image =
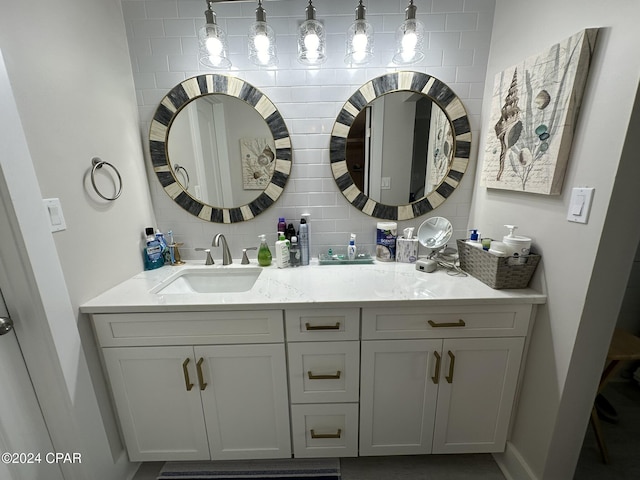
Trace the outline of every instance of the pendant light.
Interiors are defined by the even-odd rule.
[[[326,39],[324,27],[315,17],[316,10],[312,4],[312,0],[309,0],[309,4],[306,8],[306,19],[300,26],[298,32],[298,62],[308,65],[318,65],[326,62]]]
[[[424,25],[416,19],[416,14],[417,8],[414,4],[414,0],[410,0],[409,6],[406,9],[406,18],[396,31],[396,52],[393,58],[393,63],[399,65],[407,65],[416,63],[420,61],[424,58],[423,47],[424,49]]]
[[[207,9],[205,13],[206,24],[200,29],[198,34],[199,40],[199,62],[203,65],[209,68],[220,69],[225,69],[230,67],[231,63],[228,57],[228,46],[225,31],[216,24],[216,15],[212,8],[213,0],[207,0]]]
[[[347,37],[345,63],[352,65],[363,65],[369,62],[373,56],[373,27],[366,21],[365,16],[366,8],[363,4],[363,0],[359,0],[359,4],[356,8],[356,20],[352,24],[347,31]]]
[[[249,59],[256,65],[266,67],[276,66],[278,62],[276,51],[275,34],[274,30],[266,23],[266,13],[262,6],[262,0],[258,0],[258,7],[256,10],[256,21],[250,26],[249,33]]]

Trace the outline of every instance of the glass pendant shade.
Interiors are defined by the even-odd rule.
[[[266,22],[266,15],[265,11],[262,7],[262,2],[259,0],[256,12],[256,21],[250,26],[248,46],[249,50],[249,59],[256,65],[266,67],[276,66],[278,62],[277,58],[275,32]]]
[[[326,37],[324,27],[320,22],[315,19],[315,9],[312,4],[311,0],[309,0],[309,4],[306,9],[307,18],[300,26],[298,32],[298,61],[307,65],[318,65],[323,63],[327,60],[326,51]]]
[[[207,1],[208,8],[205,13],[206,24],[198,31],[199,45],[199,63],[206,67],[216,69],[225,69],[231,67],[231,62],[228,57],[228,47],[226,35],[223,29],[217,25],[215,12],[212,10],[211,1]]]
[[[345,63],[352,65],[362,65],[368,63],[373,57],[373,27],[366,21],[365,16],[366,9],[361,0],[356,8],[356,19],[347,31]]]
[[[396,31],[395,42],[396,40],[396,52],[393,58],[393,63],[399,65],[407,65],[416,63],[420,61],[424,58],[424,43],[425,29],[423,24],[415,18],[417,9],[412,0],[406,10],[406,19],[399,27]]]

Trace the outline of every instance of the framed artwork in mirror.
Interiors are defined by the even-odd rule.
[[[428,213],[442,204],[458,188],[469,161],[471,142],[471,132],[467,113],[459,97],[444,83],[432,76],[418,72],[402,71],[384,75],[373,79],[362,86],[347,100],[337,117],[331,134],[330,159],[333,176],[341,192],[352,205],[371,217],[391,220],[408,220]]]
[[[219,223],[235,223],[249,220],[262,213],[280,197],[290,175],[292,163],[292,151],[291,140],[284,120],[275,106],[267,96],[249,83],[234,77],[217,74],[204,74],[186,80],[177,85],[163,98],[154,115],[149,134],[149,148],[152,167],[165,192],[186,211],[202,220]],[[185,181],[187,171],[190,181]]]

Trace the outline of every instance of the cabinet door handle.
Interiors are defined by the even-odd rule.
[[[306,324],[305,322],[305,327],[307,331],[318,330],[339,330],[340,328],[340,322],[336,322],[335,325],[320,325],[314,326],[307,322]]]
[[[466,323],[461,319],[460,319],[456,322],[435,322],[432,320],[428,320],[428,324],[432,327],[434,328],[447,327],[465,327]]]
[[[449,349],[448,354],[450,358],[449,373],[449,375],[444,377],[446,379],[448,383],[452,383],[453,379],[455,360],[455,356]]]
[[[205,390],[207,383],[204,382],[203,374],[202,369],[202,364],[205,358],[201,357],[198,361],[196,365],[197,369],[197,373],[199,385],[201,391]]]
[[[341,375],[341,371],[338,370],[335,374],[325,374],[315,375],[310,371],[308,371],[308,378],[311,380],[317,380],[336,379],[340,379]]]
[[[438,384],[439,382],[440,371],[441,363],[441,358],[440,354],[436,351],[434,351],[434,355],[436,359],[435,373],[433,377],[432,376],[432,380],[434,384]]]
[[[314,429],[310,430],[312,440],[313,439],[337,439],[341,438],[341,429],[338,429],[336,433],[328,434],[319,434],[314,431]]]
[[[191,391],[192,387],[193,388],[194,384],[190,382],[189,376],[188,365],[190,361],[190,358],[185,359],[185,360],[182,365],[185,382],[185,386],[187,391]]]

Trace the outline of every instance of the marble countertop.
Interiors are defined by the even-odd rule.
[[[454,276],[439,268],[434,274],[417,271],[414,264],[376,261],[372,264],[346,265],[319,265],[314,258],[310,265],[293,268],[279,269],[274,265],[267,267],[258,267],[254,260],[250,265],[241,265],[238,259],[228,266],[217,265],[205,266],[200,263],[189,262],[184,266],[165,266],[155,270],[141,272],[80,306],[82,313],[110,313],[180,311],[224,310],[241,308],[252,309],[302,307],[317,304],[328,306],[360,306],[364,303],[390,307],[400,301],[416,306],[426,302],[430,305],[443,304],[540,304],[546,302],[546,295],[532,289],[494,290],[471,276]],[[182,269],[242,269],[249,267],[262,268],[260,275],[250,291],[229,293],[197,293],[157,294],[151,292],[157,287]]]

